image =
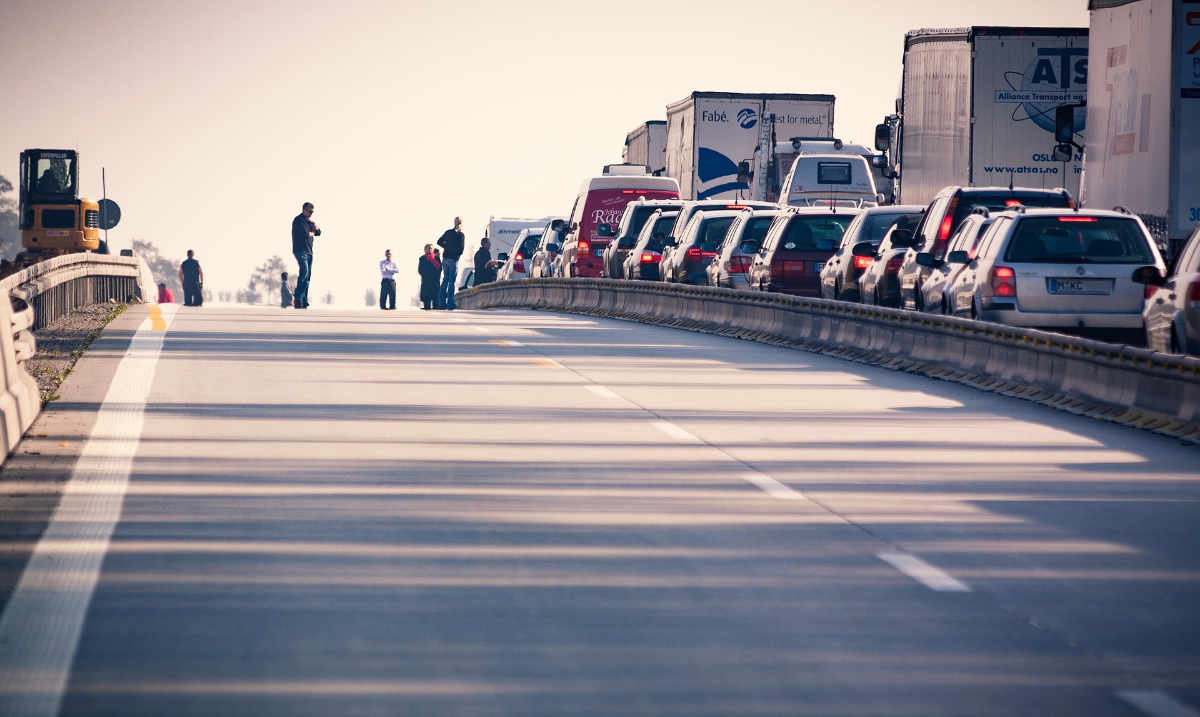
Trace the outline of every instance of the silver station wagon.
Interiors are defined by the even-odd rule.
[[[1101,339],[1140,343],[1144,340],[1143,311],[1146,289],[1138,270],[1146,266],[1165,274],[1165,264],[1152,238],[1139,218],[1123,211],[1052,209],[1019,210],[992,214],[994,221],[980,242],[977,255],[966,264],[947,293],[954,314],[1023,327],[1039,328]]]

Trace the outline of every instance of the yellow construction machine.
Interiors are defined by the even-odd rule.
[[[98,249],[100,245],[100,208],[98,202],[78,196],[78,153],[73,150],[49,149],[27,149],[20,154],[19,224],[24,251],[16,263],[26,266],[54,255]]]

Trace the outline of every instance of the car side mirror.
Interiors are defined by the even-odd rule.
[[[912,231],[905,229],[896,229],[892,231],[891,239],[892,245],[898,247],[912,248],[916,245]]]
[[[497,260],[503,262],[508,260],[510,254],[502,252],[497,255]]]
[[[613,229],[609,223],[601,223],[596,228],[596,234],[600,237],[612,237],[614,233]]]
[[[891,127],[886,123],[876,124],[874,142],[876,151],[885,152],[890,149],[891,141]]]
[[[547,245],[546,249],[550,252],[555,253],[561,253],[561,247],[557,244],[552,244]]]
[[[946,258],[946,263],[957,264],[968,264],[971,260],[968,251],[958,250],[949,253]]]
[[[873,257],[876,255],[876,248],[871,242],[862,242],[855,245],[852,250],[852,256]]]
[[[1132,275],[1132,280],[1135,282],[1155,286],[1161,286],[1165,283],[1165,279],[1156,266],[1143,266],[1136,269]]]
[[[743,160],[738,164],[737,173],[737,181],[743,183],[749,183],[753,178],[754,173],[751,168],[751,164],[749,160]]]
[[[1060,105],[1055,108],[1055,128],[1054,132],[1055,140],[1060,146],[1064,144],[1070,146],[1074,139],[1075,105]]]
[[[916,253],[915,260],[918,265],[931,268],[936,268],[941,263],[930,253],[926,252]]]
[[[550,226],[552,231],[557,232],[561,232],[564,228],[566,224],[564,220],[556,219],[552,221]]]
[[[1059,162],[1067,162],[1071,161],[1074,155],[1074,148],[1072,144],[1068,143],[1058,143],[1054,148],[1052,154],[1052,161]]]
[[[887,196],[881,192],[876,194],[876,199],[877,203],[882,204],[887,200]]]

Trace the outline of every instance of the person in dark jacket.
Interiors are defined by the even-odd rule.
[[[184,306],[197,307],[202,305],[202,289],[204,278],[203,272],[199,263],[194,257],[194,250],[188,249],[187,258],[181,265],[178,272],[179,280],[183,288],[184,300]]]
[[[499,263],[492,260],[490,252],[490,241],[486,236],[480,240],[480,247],[474,255],[474,285],[478,286],[482,284],[492,282],[496,280]]]
[[[309,202],[305,202],[302,206],[302,212],[293,219],[292,226],[292,233],[293,253],[299,265],[299,272],[294,293],[294,307],[298,309],[308,309],[308,293],[311,276],[313,253],[313,237],[321,235],[321,230],[311,218],[315,206]]]
[[[425,252],[419,259],[418,266],[418,272],[421,280],[420,295],[424,310],[429,310],[437,297],[439,289],[439,280],[442,270],[442,266],[436,254],[432,244],[426,244],[424,248]]]
[[[454,295],[458,261],[464,251],[465,237],[461,230],[462,220],[459,216],[454,221],[454,228],[445,231],[436,243],[443,249],[442,263],[443,277],[439,292],[438,303],[451,311],[455,308]]]

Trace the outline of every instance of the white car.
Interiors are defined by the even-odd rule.
[[[1152,237],[1138,216],[1120,211],[1055,209],[1029,209],[992,213],[993,223],[981,239],[976,257],[967,262],[948,291],[947,299],[954,314],[1017,326],[1045,329],[1103,339],[1140,343],[1144,339],[1143,310],[1147,288],[1133,276],[1144,266],[1165,276],[1165,264]]]
[[[528,278],[532,267],[532,259],[540,241],[543,230],[535,229],[524,229],[518,234],[512,251],[497,274],[497,281],[507,281]]]

